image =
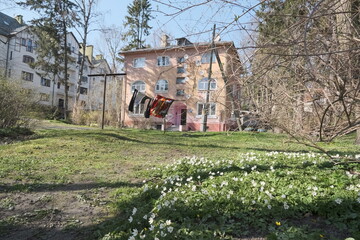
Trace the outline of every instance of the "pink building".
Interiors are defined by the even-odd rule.
[[[124,82],[122,116],[124,125],[129,127],[161,129],[162,125],[166,127],[186,131],[200,131],[202,121],[202,110],[205,102],[209,82],[208,77],[211,53],[209,43],[192,43],[184,38],[177,39],[177,45],[169,45],[166,36],[162,42],[162,47],[141,49],[126,51],[119,53],[125,58],[125,68],[126,76]],[[215,45],[225,71],[221,72],[215,56],[213,56],[212,73],[210,84],[208,121],[207,125],[209,131],[224,131],[234,124],[232,114],[235,109],[234,104],[230,104],[230,97],[236,101],[235,105],[239,104],[240,94],[239,80],[242,68],[234,43],[217,41]],[[176,100],[171,106],[165,119],[153,117],[144,118],[144,105],[140,104],[131,113],[127,110],[134,88],[152,98],[157,94]],[[222,74],[227,77],[226,85]]]

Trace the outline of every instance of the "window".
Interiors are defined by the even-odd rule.
[[[185,62],[185,57],[178,57],[177,62],[180,64]]]
[[[199,79],[198,86],[198,90],[207,90],[208,88],[208,78],[204,78],[200,80]],[[211,79],[210,86],[210,90],[215,90],[216,88],[216,81],[215,79]]]
[[[21,44],[22,46],[26,46],[26,44],[27,40],[24,38],[21,39]]]
[[[141,115],[139,114],[144,114],[145,109],[145,105],[143,104],[139,104],[135,106],[134,105],[134,109],[133,114],[137,114]]]
[[[145,58],[135,58],[133,61],[133,67],[136,68],[140,68],[145,67]]]
[[[209,103],[208,114],[208,116],[216,116],[216,104],[214,103]],[[197,103],[197,115],[202,115],[202,112],[204,107],[204,103]]]
[[[12,50],[10,53],[9,59],[12,60],[13,52]]]
[[[30,56],[26,55],[24,55],[23,58],[23,62],[26,63],[33,63],[34,62],[34,58]]]
[[[33,73],[29,73],[29,72],[22,71],[22,79],[26,81],[33,81]]]
[[[57,88],[60,89],[61,85],[61,83],[59,81],[57,84]]]
[[[168,81],[166,80],[160,80],[158,81],[157,82],[155,87],[155,91],[157,92],[161,92],[168,91]]]
[[[41,93],[40,94],[40,101],[42,101],[49,102],[50,96],[49,94]]]
[[[204,54],[203,55],[201,59],[201,63],[210,63],[210,60],[211,52],[208,52]],[[212,63],[215,63],[216,62],[216,58],[215,54],[212,54]]]
[[[64,99],[59,99],[58,102],[58,107],[62,109],[64,108]]]
[[[157,58],[157,65],[160,66],[168,66],[170,64],[169,59],[169,57],[165,56],[161,56]]]
[[[178,67],[177,69],[177,73],[185,73],[185,68],[183,67]]]
[[[26,49],[26,51],[31,52],[33,51],[33,44],[32,40],[28,39]]]
[[[88,77],[86,76],[82,76],[81,78],[81,82],[86,83],[88,82]]]
[[[48,79],[42,77],[41,80],[41,86],[43,86],[50,87],[51,81]]]
[[[142,81],[137,81],[133,83],[131,87],[131,90],[133,93],[136,88],[139,92],[145,92],[145,83]]]
[[[185,90],[183,89],[177,89],[176,91],[176,95],[179,96],[184,96],[185,94]]]
[[[177,77],[176,80],[176,84],[185,84],[186,80],[185,81],[185,77]]]
[[[80,88],[80,94],[87,95],[87,88],[81,87]]]

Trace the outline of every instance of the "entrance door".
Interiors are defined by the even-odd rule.
[[[185,109],[181,109],[181,114],[180,125],[186,125],[187,110]]]

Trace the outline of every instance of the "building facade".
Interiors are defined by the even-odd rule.
[[[209,131],[224,131],[230,128],[234,123],[232,116],[234,109],[230,100],[240,100],[240,85],[239,81],[242,68],[235,46],[232,42],[216,41],[216,48],[223,67],[222,72],[214,54],[212,63],[211,80],[208,81],[211,53],[209,43],[192,43],[184,38],[177,39],[177,45],[170,45],[165,36],[162,41],[162,46],[157,48],[138,49],[119,53],[124,57],[124,63],[126,75],[124,82],[122,116],[123,124],[128,127],[151,128],[159,129],[162,127],[193,131],[200,131],[202,122],[202,111],[206,102],[207,89],[209,83],[209,107],[207,125]],[[145,106],[141,104],[135,107],[133,112],[128,112],[128,107],[134,88],[150,97],[160,95],[175,100],[164,119],[153,117],[145,118],[143,113]]]
[[[8,79],[14,81],[19,81],[21,86],[25,89],[32,92],[36,101],[40,104],[50,106],[56,106],[64,109],[65,87],[61,80],[65,76],[54,76],[41,70],[30,67],[30,64],[35,62],[37,58],[37,36],[32,33],[28,25],[24,24],[21,15],[14,18],[0,12],[0,65],[1,73]],[[83,75],[79,77],[80,58],[81,60],[80,45],[76,38],[72,33],[68,33],[67,38],[67,44],[71,60],[68,64],[68,106],[70,111],[73,107],[76,96],[77,88],[80,87],[80,95],[79,100],[84,109],[90,109],[89,92],[98,90],[98,88],[91,90],[92,86],[87,76],[93,73],[97,73],[102,71],[110,73],[110,69],[105,59],[95,60],[92,54],[86,56]],[[81,77],[81,85],[78,87],[78,81]]]

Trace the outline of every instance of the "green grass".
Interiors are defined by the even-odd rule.
[[[298,239],[302,235],[311,237],[303,239],[333,239],[359,233],[359,215],[360,210],[355,190],[345,191],[347,187],[360,184],[358,178],[348,178],[345,172],[350,170],[359,171],[359,166],[335,166],[322,157],[318,160],[308,157],[294,155],[290,158],[283,155],[267,155],[272,151],[296,153],[305,153],[315,150],[295,143],[283,135],[275,135],[268,133],[189,133],[126,129],[122,130],[108,129],[104,130],[39,130],[28,140],[8,145],[0,145],[0,177],[2,181],[0,190],[9,192],[18,191],[31,191],[41,188],[50,189],[62,184],[75,183],[91,183],[95,186],[106,186],[118,188],[114,195],[113,218],[95,227],[96,237],[107,239],[128,239],[135,228],[149,239],[170,239],[162,236],[160,226],[173,227],[173,231],[166,233],[178,239],[230,239],[234,237],[269,235],[269,239]],[[359,146],[352,145],[356,135],[349,135],[332,143],[320,145],[334,154],[347,155],[359,154]],[[259,184],[264,181],[269,185],[273,185],[275,200],[267,199],[273,208],[268,209],[268,204],[257,200],[261,193],[258,188],[252,188],[252,180]],[[200,164],[192,166],[186,159],[174,165],[173,160],[182,159],[187,156],[198,161],[202,158],[206,159],[206,166]],[[156,210],[159,205],[169,205],[165,201],[171,202],[176,197],[179,201],[174,210]],[[153,213],[157,216],[154,226],[155,230],[149,231],[151,224],[142,217]],[[255,153],[256,163],[247,161],[240,162],[249,151]],[[182,177],[176,194],[169,178]],[[143,215],[131,223],[128,220],[132,213],[134,207]],[[323,195],[309,196],[307,188],[316,186]],[[288,196],[287,203],[291,206],[290,211],[283,211],[284,204],[281,194]],[[292,184],[296,192],[285,193],[281,190]],[[214,192],[212,199],[204,198],[202,191]],[[240,184],[230,179],[243,177],[246,184]],[[149,190],[145,192],[142,182],[145,178]],[[218,189],[223,181],[230,184]],[[338,198],[342,200],[342,205],[333,202]],[[166,225],[167,219],[171,219],[172,224]],[[210,179],[209,171],[216,174]],[[332,228],[337,229],[338,233],[330,232]],[[191,184],[185,180],[192,176]],[[251,199],[256,199],[256,205],[251,203]],[[196,186],[196,191],[192,191],[191,186]],[[281,226],[277,226],[274,222],[281,222]],[[226,197],[232,191],[231,198]]]

